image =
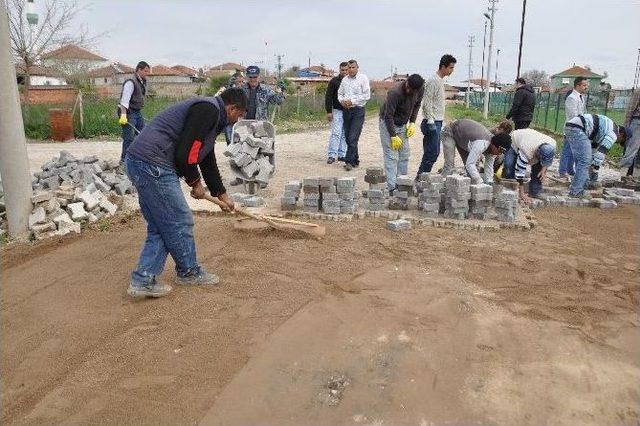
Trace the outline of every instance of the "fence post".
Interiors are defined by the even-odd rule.
[[[548,92],[546,109],[545,111],[545,115],[544,128],[547,128],[547,123],[548,115],[549,111],[550,103],[551,92]]]
[[[296,115],[299,116],[300,112],[300,91],[298,91],[297,94],[297,104]]]
[[[610,91],[607,91],[606,93],[606,97],[604,111],[604,115],[606,116],[608,111],[608,107],[610,96]]]
[[[555,95],[557,96],[556,107],[556,112],[554,128],[554,132],[557,132],[558,120],[559,117],[560,103],[561,96],[559,92]]]

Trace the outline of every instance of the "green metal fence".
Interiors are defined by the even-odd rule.
[[[536,94],[536,105],[534,110],[533,125],[557,133],[562,133],[565,122],[565,103],[566,93],[558,93],[542,92]],[[587,112],[606,115],[621,125],[624,121],[625,109],[631,94],[619,94],[609,91],[586,93],[586,102]],[[514,92],[499,92],[497,93],[490,93],[489,110],[491,114],[506,116],[512,106]],[[473,92],[470,98],[470,106],[479,109],[483,109],[483,94],[479,92]]]

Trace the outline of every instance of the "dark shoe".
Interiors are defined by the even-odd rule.
[[[183,277],[179,276],[176,277],[176,284],[181,285],[207,285],[211,286],[219,283],[219,277],[213,274],[206,272],[201,266],[197,272],[192,273]]]
[[[235,178],[235,179],[230,181],[230,185],[233,186],[237,186],[243,184],[243,180],[239,178]]]
[[[127,293],[131,296],[136,298],[139,297],[152,297],[156,298],[164,296],[170,292],[171,292],[172,288],[171,286],[158,283],[155,279],[152,283],[141,285],[143,284],[138,284],[131,281],[127,290]]]
[[[351,171],[353,168],[353,166],[351,164],[347,163],[344,165],[344,169],[347,171]]]
[[[570,191],[567,196],[570,198],[581,199],[589,200],[592,198],[590,194],[588,192],[584,191],[580,192],[582,193],[575,194],[571,194]]]
[[[340,162],[344,162],[346,161],[345,157],[338,157],[338,161]]]
[[[328,157],[327,164],[332,164],[336,161],[335,158],[330,157],[329,159]]]

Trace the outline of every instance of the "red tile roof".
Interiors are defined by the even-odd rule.
[[[102,57],[87,50],[83,48],[77,46],[73,44],[69,44],[57,49],[48,52],[42,55],[42,59],[79,59],[86,60],[107,61],[107,59]]]
[[[197,75],[198,71],[194,69],[183,65],[175,65],[170,68],[176,70],[183,74],[190,75],[188,76],[193,76]]]
[[[559,73],[555,74],[551,76],[552,78],[557,77],[578,77],[599,78],[603,78],[604,76],[595,73],[585,68],[573,65],[574,66]]]
[[[162,65],[156,65],[151,67],[151,71],[150,76],[181,76],[184,74],[172,68]]]
[[[107,77],[122,74],[133,74],[135,71],[135,69],[126,65],[122,64],[116,62],[107,66],[96,69],[88,73],[89,77],[99,78],[100,77]]]
[[[32,76],[38,76],[59,77],[63,77],[59,71],[49,68],[44,67],[42,66],[34,65],[29,68],[29,74]],[[25,75],[25,68],[24,64],[16,64],[15,66],[17,75]]]

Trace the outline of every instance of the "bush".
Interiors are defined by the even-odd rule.
[[[226,76],[219,76],[221,77],[216,77],[209,80],[209,83],[207,87],[205,92],[207,96],[214,96],[218,90],[222,87],[227,85],[230,77]]]

